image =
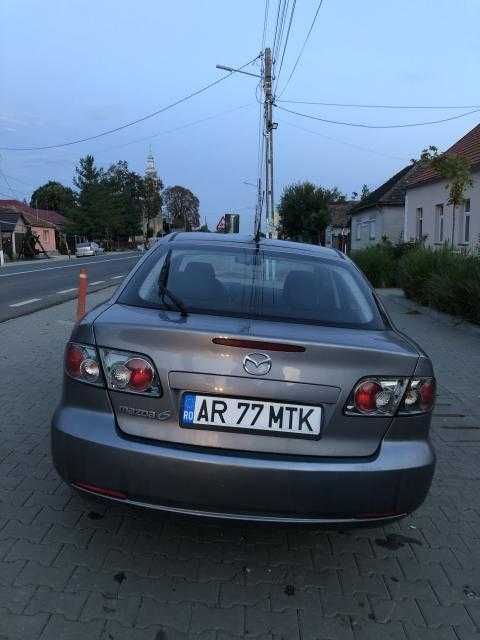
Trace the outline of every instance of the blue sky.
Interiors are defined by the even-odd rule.
[[[0,9],[0,146],[39,146],[92,135],[144,115],[218,78],[215,64],[242,65],[260,51],[264,9],[264,0],[176,0],[96,0],[1,0]],[[480,105],[477,81],[480,63],[480,2],[475,0],[324,0],[314,31],[283,99],[354,103],[421,105]],[[76,161],[91,152],[102,166],[123,158],[142,173],[150,144],[165,185],[181,184],[192,189],[200,198],[201,212],[212,226],[225,211],[241,212],[243,231],[250,230],[256,191],[242,182],[256,180],[257,162],[258,107],[255,96],[256,79],[237,74],[205,93],[157,117],[116,134],[64,149],[33,152],[1,152],[0,163],[18,197],[29,197],[32,189],[52,178],[70,185]],[[307,179],[351,193],[365,183],[375,187],[432,143],[444,149],[480,121],[480,113],[446,123],[406,129],[359,129],[307,120],[278,110],[276,140],[276,196],[288,182]],[[450,110],[383,110],[283,104],[289,108],[335,120],[381,124],[428,121],[462,112]],[[317,0],[298,0],[279,86],[286,80],[306,34],[317,5]],[[267,43],[271,43],[277,0],[272,0]],[[169,133],[171,129],[218,114],[206,122]],[[0,193],[10,195],[9,189],[0,177]],[[149,141],[133,142],[160,133]]]

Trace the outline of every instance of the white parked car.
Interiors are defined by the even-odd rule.
[[[83,242],[77,244],[75,253],[76,257],[81,257],[94,256],[100,254],[104,252],[104,250],[101,246],[94,242]]]

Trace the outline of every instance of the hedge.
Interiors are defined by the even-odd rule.
[[[437,250],[409,244],[395,247],[385,243],[352,253],[351,257],[363,271],[374,287],[400,286],[407,297],[419,303],[471,321],[480,324],[480,255],[458,253],[447,247]]]

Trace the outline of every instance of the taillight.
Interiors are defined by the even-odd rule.
[[[361,380],[357,383],[349,397],[344,409],[345,415],[362,415],[391,417],[397,413],[403,415],[424,413],[432,410],[435,399],[435,380],[431,378],[415,378],[411,379],[401,377],[397,378],[370,377]]]
[[[96,349],[92,346],[69,342],[66,347],[65,354],[65,370],[68,375],[76,380],[96,385],[102,385],[103,381],[99,359]]]
[[[353,390],[345,406],[345,414],[350,415],[391,416],[395,414],[407,386],[408,379],[404,378],[393,378],[371,377],[359,381]]]
[[[365,413],[369,413],[377,409],[377,397],[382,391],[382,386],[377,382],[367,381],[360,384],[356,389],[354,395],[354,405],[357,410]]]
[[[435,402],[436,388],[435,379],[430,377],[423,378],[414,378],[410,381],[398,413],[404,415],[428,412],[432,410]]]
[[[107,387],[113,390],[152,396],[160,396],[162,391],[159,379],[154,366],[150,359],[143,355],[127,352],[100,348],[100,352],[107,382]]]

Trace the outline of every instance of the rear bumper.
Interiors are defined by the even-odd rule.
[[[366,459],[305,459],[298,456],[286,458],[202,449],[192,449],[136,440],[124,436],[118,431],[112,414],[71,407],[60,407],[52,420],[52,454],[56,469],[67,483],[83,482],[124,493],[127,497],[122,503],[191,515],[275,522],[328,523],[369,522],[400,517],[417,509],[427,495],[434,473],[435,456],[429,441],[384,440],[376,456]]]

